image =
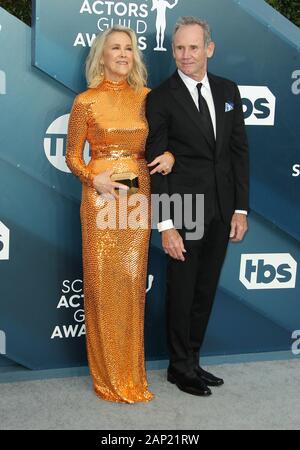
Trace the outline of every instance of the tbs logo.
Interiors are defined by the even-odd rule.
[[[239,88],[242,100],[245,122],[246,125],[274,126],[275,120],[276,98],[272,93],[268,87],[264,86],[239,86]]]
[[[295,177],[299,177],[300,175],[300,164],[295,164],[293,167],[293,171],[292,176]]]
[[[245,254],[241,256],[240,280],[247,289],[278,289],[295,288],[296,281],[297,263],[290,254]]]

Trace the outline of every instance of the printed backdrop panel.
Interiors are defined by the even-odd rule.
[[[65,165],[66,136],[70,109],[76,93],[86,89],[84,78],[84,62],[95,35],[113,24],[128,25],[135,30],[149,70],[149,87],[156,86],[175,70],[171,47],[172,29],[178,16],[195,15],[207,19],[212,26],[216,53],[209,67],[212,72],[233,79],[238,83],[243,101],[251,158],[251,200],[250,229],[243,243],[230,245],[219,286],[216,302],[203,349],[204,355],[216,355],[284,350],[291,350],[291,357],[300,355],[300,316],[298,263],[300,259],[300,213],[299,194],[300,156],[299,151],[300,31],[261,0],[138,0],[132,1],[94,0],[36,0],[33,33],[28,27],[0,8],[0,102],[2,113],[0,124],[0,175],[3,187],[0,198],[0,367],[15,362],[32,369],[76,366],[86,364],[79,210],[81,186]],[[160,236],[155,231],[152,236],[148,274],[145,331],[147,360],[167,358],[164,303],[166,260],[160,246]],[[85,149],[85,161],[89,159],[88,144]]]

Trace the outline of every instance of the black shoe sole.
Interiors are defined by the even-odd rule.
[[[206,392],[201,392],[195,388],[190,388],[183,386],[177,381],[175,377],[174,377],[170,374],[168,374],[167,377],[167,381],[171,383],[176,385],[180,390],[186,393],[197,396],[208,397],[212,395],[211,391],[209,390]]]
[[[205,380],[202,376],[201,378],[205,383],[207,386],[212,387],[220,387],[224,385],[224,382],[212,382]]]

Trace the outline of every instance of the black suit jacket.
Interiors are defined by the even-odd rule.
[[[233,82],[214,75],[208,74],[216,112],[216,141],[214,145],[207,139],[201,127],[198,110],[186,86],[176,71],[168,80],[148,94],[146,108],[146,114],[149,125],[149,134],[146,146],[146,157],[149,162],[166,150],[172,152],[176,160],[172,173],[167,176],[156,174],[151,177],[151,183],[152,193],[158,194],[189,193],[205,194],[205,213],[209,215],[210,207],[217,196],[223,218],[229,224],[235,209],[248,210],[248,196],[249,174],[248,149],[241,98],[237,85]],[[226,102],[234,107],[231,111],[225,112]],[[160,216],[160,221],[171,217]]]

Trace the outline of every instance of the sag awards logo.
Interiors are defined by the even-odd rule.
[[[157,45],[154,50],[157,51],[167,51],[163,44],[164,44],[166,25],[166,15],[167,9],[172,9],[178,4],[178,0],[174,0],[174,3],[171,5],[169,1],[163,0],[153,0],[152,11],[156,10],[157,15],[156,22],[156,41]]]
[[[80,278],[75,280],[64,280],[62,284],[61,294],[56,309],[72,311],[73,323],[58,325],[55,326],[51,335],[51,339],[64,339],[80,337],[86,334],[84,309],[83,308],[83,301],[84,297],[83,290],[83,282]],[[146,291],[147,293],[153,288],[154,276],[149,274],[148,279],[148,285]]]
[[[147,0],[143,3],[131,2],[127,3],[120,1],[98,1],[84,0],[81,6],[79,13],[93,15],[97,16],[97,28],[100,33],[116,25],[121,25],[132,29],[136,32],[138,39],[138,43],[140,50],[146,50],[148,46],[146,34],[149,26],[148,21],[150,14],[156,14],[155,24],[156,28],[156,47],[152,50],[157,51],[168,51],[164,46],[165,37],[165,33],[167,26],[167,16],[168,10],[175,8],[178,4],[179,0]],[[79,46],[82,47],[91,46],[96,36],[96,32],[92,34],[79,32],[76,37],[73,46],[75,47]]]
[[[56,307],[57,309],[62,310],[69,310],[73,312],[73,316],[74,322],[70,324],[56,325],[51,335],[51,339],[60,338],[71,338],[80,337],[85,335],[84,312],[82,304],[83,300],[83,294],[82,279],[77,279],[73,281],[68,280],[64,280],[62,284],[61,296]]]
[[[296,284],[297,263],[293,257],[289,254],[243,254],[241,258],[240,275],[239,279],[247,289],[251,290],[256,289],[294,289]]]
[[[275,120],[276,98],[267,86],[239,86],[239,90],[241,95],[243,106],[244,116],[246,125],[274,126]]]
[[[0,220],[0,260],[9,260],[9,256],[10,238],[10,231]]]
[[[67,165],[65,160],[67,135],[69,118],[69,113],[58,118],[48,127],[44,140],[44,150],[47,158],[52,165],[57,169],[67,173],[71,173]],[[90,161],[89,144],[86,142],[84,150],[84,159],[86,164]]]

